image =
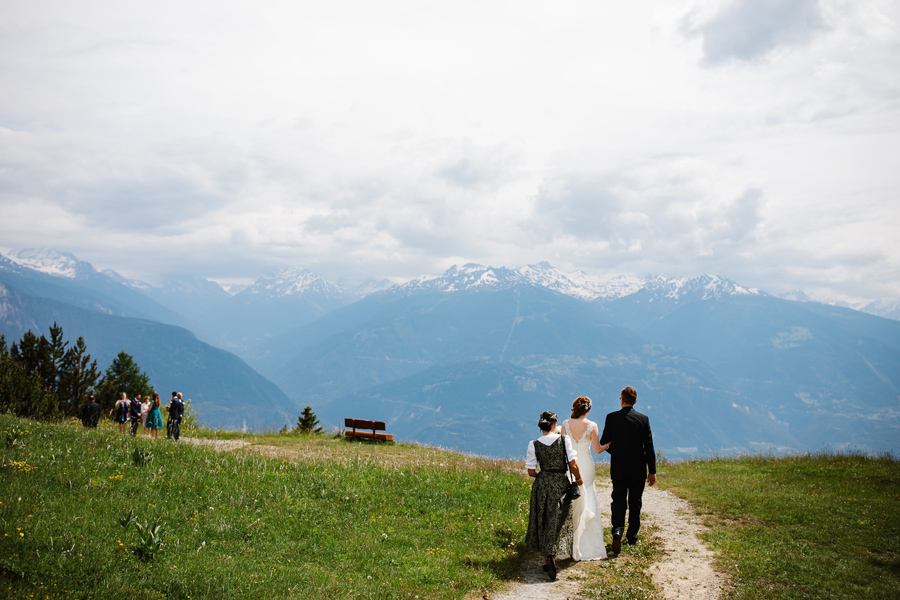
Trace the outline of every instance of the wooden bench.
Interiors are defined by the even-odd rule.
[[[345,418],[345,428],[347,429],[344,434],[346,438],[361,438],[370,439],[378,441],[392,441],[394,437],[390,434],[380,433],[375,433],[378,431],[383,431],[387,428],[384,422],[358,419]],[[357,431],[357,429],[362,429],[367,431]]]

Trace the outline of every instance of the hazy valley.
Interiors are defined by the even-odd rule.
[[[275,429],[294,422],[303,406],[312,406],[326,427],[337,427],[344,417],[383,419],[398,438],[495,456],[518,456],[535,432],[536,414],[549,408],[563,415],[574,397],[584,394],[595,399],[594,420],[617,408],[618,389],[631,384],[639,390],[639,408],[651,416],[657,447],[671,457],[750,452],[784,452],[812,449],[895,451],[900,435],[900,322],[843,307],[778,298],[717,276],[593,279],[581,273],[562,273],[546,263],[515,269],[466,265],[399,285],[369,281],[365,291],[348,290],[300,268],[271,273],[233,296],[208,280],[169,279],[161,288],[130,280],[53,251],[29,251],[0,259],[0,331],[12,342],[29,329],[43,334],[56,321],[71,339],[83,334],[90,352],[104,368],[121,349],[134,356],[162,392],[177,388],[193,399],[205,423],[224,428]]]

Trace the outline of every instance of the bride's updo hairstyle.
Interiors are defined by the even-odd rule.
[[[555,412],[549,411],[544,411],[540,416],[538,424],[541,431],[549,432],[557,422],[557,416]]]
[[[581,396],[576,398],[572,406],[571,418],[579,418],[590,412],[592,405],[591,400],[585,396]]]

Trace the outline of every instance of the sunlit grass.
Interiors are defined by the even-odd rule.
[[[329,435],[184,432],[206,444],[227,443],[232,450],[217,453],[212,446],[123,436],[106,424],[92,431],[75,424],[36,423],[0,414],[0,597],[23,598],[476,598],[512,577],[521,560],[538,560],[522,548],[530,486],[519,461],[498,461],[413,444],[352,442]],[[717,567],[730,575],[725,598],[895,598],[900,585],[900,467],[893,457],[819,455],[790,458],[755,457],[660,464],[660,484],[691,501],[712,528],[704,539],[717,553]],[[617,559],[583,565],[582,597],[657,599],[663,594],[650,580],[649,567],[664,554],[650,522],[636,547],[625,546]],[[608,478],[608,470],[600,466],[597,479]],[[158,539],[150,535],[158,518]]]
[[[529,482],[505,464],[442,451],[401,445],[359,445],[327,437],[303,436],[293,445],[279,436],[244,437],[253,444],[237,452],[217,452],[203,446],[121,436],[111,429],[85,430],[78,426],[34,423],[0,415],[0,431],[26,423],[29,431],[15,445],[3,448],[0,481],[0,580],[5,597],[151,598],[262,598],[285,597],[310,598],[459,598],[472,589],[489,589],[516,569],[517,543],[524,537]],[[133,511],[136,522],[148,528],[158,517],[163,544],[152,560],[141,560],[135,550],[141,543],[136,526],[121,526],[123,510]]]
[[[741,599],[761,598],[798,599],[897,598],[900,587],[900,463],[893,457],[822,454],[787,458],[755,457],[684,462],[661,467],[659,483],[692,502],[704,516],[711,528],[705,539],[718,554],[717,566],[729,574],[733,586],[726,597]]]

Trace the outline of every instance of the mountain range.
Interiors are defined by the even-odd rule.
[[[293,420],[300,406],[312,405],[325,426],[337,427],[345,417],[385,420],[395,437],[497,456],[519,456],[536,431],[536,415],[549,408],[565,417],[572,400],[582,394],[595,398],[594,421],[618,407],[618,391],[627,384],[638,388],[638,408],[650,416],[658,448],[670,457],[748,452],[787,452],[820,448],[894,451],[900,439],[900,322],[841,307],[786,300],[717,276],[596,279],[583,273],[563,273],[545,263],[513,269],[466,265],[397,285],[371,284],[366,294],[348,290],[302,268],[274,271],[232,296],[210,281],[168,278],[160,288],[104,272],[63,253],[31,251],[0,256],[0,330],[11,340],[27,325],[45,332],[54,319],[110,354],[122,349],[139,358],[127,340],[152,338],[164,356],[143,355],[153,382],[181,372],[180,387],[204,392],[200,419],[217,426],[243,426],[238,415],[254,414],[251,427],[275,428]],[[227,386],[198,378],[202,371],[232,378]],[[206,365],[191,382],[191,368],[178,368],[177,362]]]

